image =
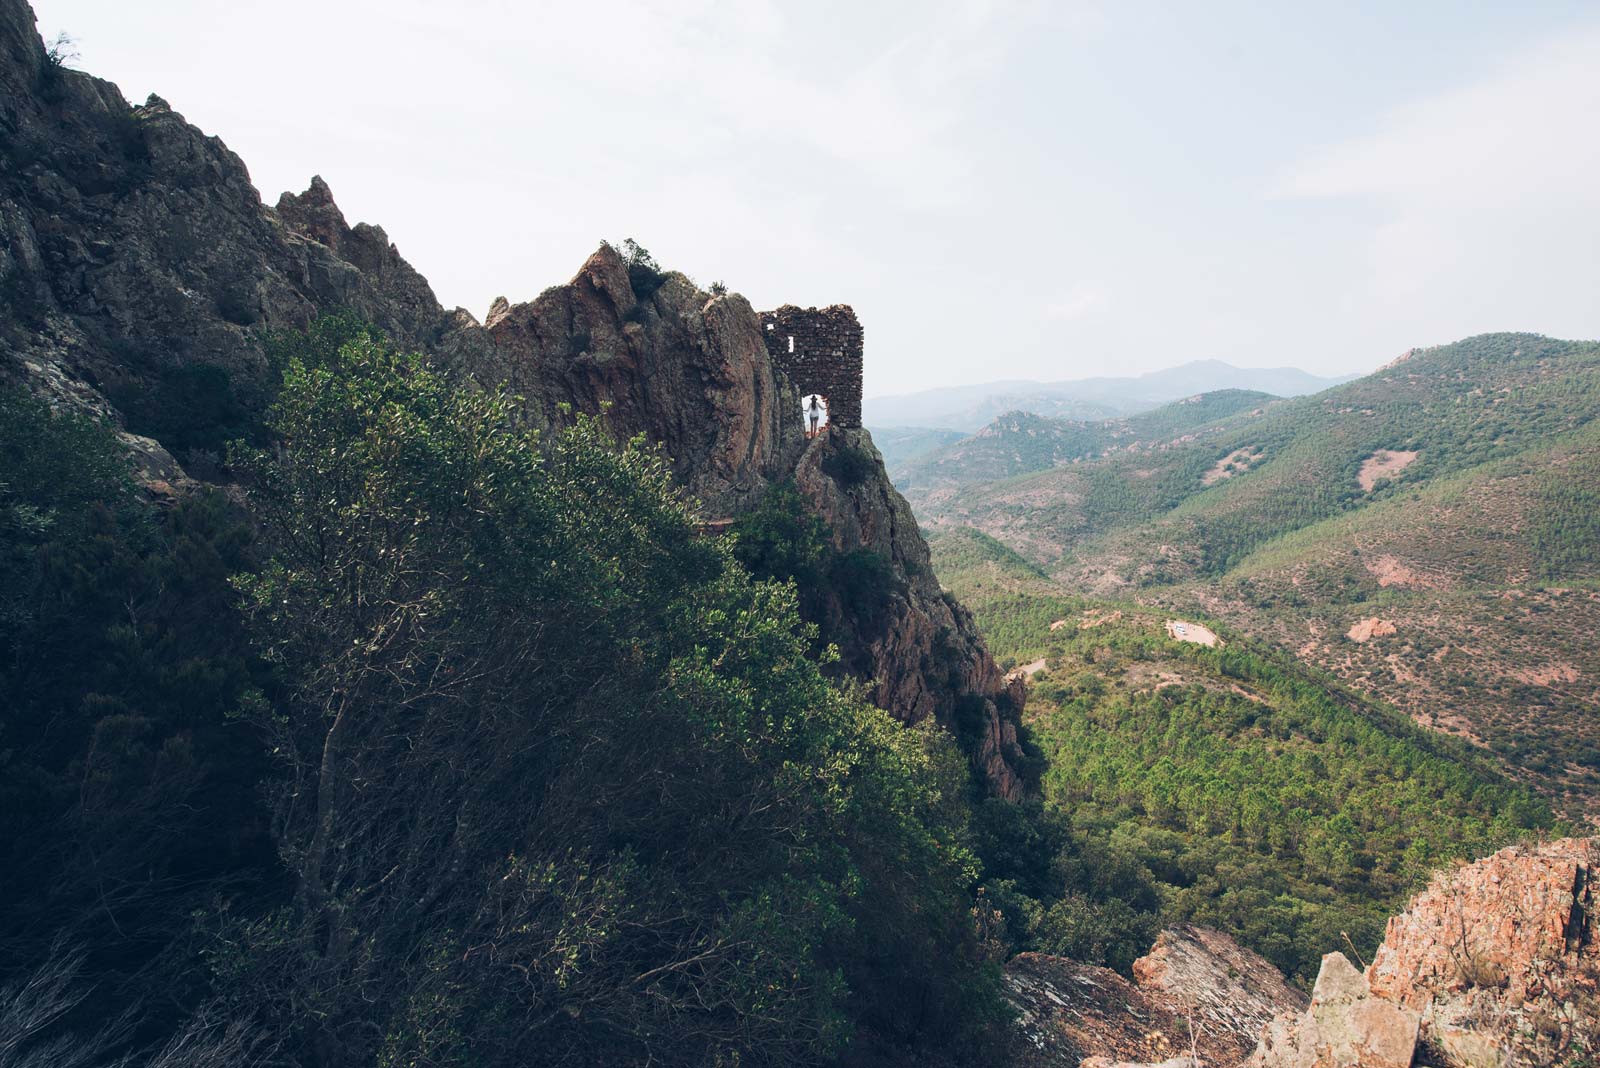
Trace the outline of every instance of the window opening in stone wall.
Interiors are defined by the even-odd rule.
[[[791,354],[795,352],[795,339],[791,334],[787,339],[788,350]]]
[[[809,394],[801,398],[801,409],[807,438],[812,438],[825,431],[828,424],[827,399],[820,394]]]

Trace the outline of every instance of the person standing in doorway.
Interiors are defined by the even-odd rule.
[[[818,431],[821,409],[818,396],[812,395],[808,406],[809,426],[808,437],[815,437]]]

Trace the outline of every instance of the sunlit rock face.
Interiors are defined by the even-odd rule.
[[[1390,919],[1384,940],[1363,975],[1341,953],[1326,956],[1308,1012],[1285,1015],[1268,1027],[1250,1064],[1259,1068],[1333,1068],[1427,1064],[1467,1068],[1509,1068],[1514,1065],[1573,1063],[1600,1038],[1600,921],[1594,904],[1600,845],[1595,839],[1568,839],[1509,848],[1470,865],[1443,872],[1404,911]]]

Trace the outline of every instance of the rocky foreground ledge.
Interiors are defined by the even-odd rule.
[[[1263,1028],[1282,1012],[1303,1010],[1307,1001],[1270,962],[1215,930],[1187,925],[1163,931],[1150,954],[1134,962],[1132,983],[1113,971],[1042,954],[1021,954],[1005,968],[1008,993],[1019,1014],[1021,1033],[1017,1063],[1030,1068],[1082,1065],[1091,1068],[1137,1063],[1191,1064],[1191,1053],[1204,1065],[1239,1065],[1251,1053]]]
[[[1384,941],[1364,973],[1339,952],[1326,955],[1309,1003],[1267,961],[1216,932],[1190,926],[1164,932],[1150,955],[1134,964],[1134,983],[1106,970],[1037,954],[1023,954],[1007,965],[1007,983],[1020,1016],[1019,1063],[1035,1068],[1395,1068],[1512,1068],[1600,1064],[1600,922],[1595,899],[1600,873],[1600,838],[1522,845],[1441,874],[1389,923]]]

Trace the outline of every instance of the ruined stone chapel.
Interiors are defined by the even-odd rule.
[[[826,404],[829,424],[841,428],[856,428],[861,426],[863,354],[863,330],[851,306],[835,305],[820,309],[787,305],[759,314],[767,347],[775,366],[795,385],[802,395],[820,394]]]

